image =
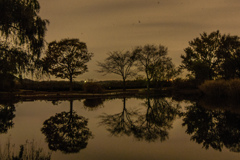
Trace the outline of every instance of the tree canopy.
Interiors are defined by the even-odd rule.
[[[93,53],[89,53],[87,49],[87,45],[83,42],[80,42],[79,39],[64,39],[58,42],[56,41],[51,42],[48,46],[47,53],[46,51],[46,56],[43,60],[45,65],[45,70],[46,70],[52,75],[54,75],[61,78],[66,79],[66,78],[70,80],[70,90],[72,90],[72,81],[75,77],[88,71],[87,68],[88,70],[86,63],[90,61],[92,56],[93,56]]]
[[[0,0],[0,30],[2,34],[6,39],[10,38],[12,43],[20,45],[27,45],[30,49],[32,52],[32,54],[39,56],[41,52],[41,48],[43,47],[44,43],[44,37],[47,29],[46,27],[49,22],[49,21],[41,18],[38,14],[40,10],[40,6],[38,1],[36,0]]]
[[[182,67],[188,70],[200,83],[207,79],[227,78],[226,79],[239,77],[240,73],[239,64],[239,59],[240,44],[239,37],[237,36],[225,35],[221,35],[219,31],[215,31],[208,34],[205,32],[198,37],[193,40],[189,42],[189,46],[184,50],[186,55],[181,55],[182,61]]]

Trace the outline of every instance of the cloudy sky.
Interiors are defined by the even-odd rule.
[[[43,19],[48,19],[50,22],[46,37],[47,43],[56,40],[58,41],[64,38],[78,38],[87,44],[89,51],[94,53],[94,57],[88,64],[89,72],[79,76],[77,80],[93,79],[97,80],[118,79],[122,78],[114,75],[103,76],[96,72],[97,68],[96,63],[98,61],[102,62],[107,57],[107,53],[111,51],[124,51],[133,49],[136,46],[148,44],[161,44],[168,47],[168,53],[177,67],[181,62],[180,55],[184,53],[183,49],[187,47],[189,41],[197,37],[204,32],[209,33],[218,30],[223,34],[240,35],[240,0],[149,0],[38,0],[41,6],[40,15]]]

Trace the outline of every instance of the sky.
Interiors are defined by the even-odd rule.
[[[50,21],[45,39],[49,42],[56,40],[58,41],[65,38],[77,38],[81,41],[87,43],[88,51],[95,54],[91,61],[87,63],[88,67],[88,72],[78,76],[75,80],[85,80],[89,79],[100,80],[121,80],[120,76],[112,74],[103,76],[95,71],[98,70],[97,61],[102,62],[107,58],[107,53],[114,51],[125,51],[134,49],[137,46],[143,46],[147,44],[162,45],[168,48],[168,56],[172,58],[173,63],[178,67],[181,63],[180,55],[184,54],[184,49],[188,46],[188,42],[199,36],[204,32],[210,33],[214,31],[219,30],[221,34],[240,35],[240,0],[38,0],[41,7],[39,15],[43,19],[47,19]]]

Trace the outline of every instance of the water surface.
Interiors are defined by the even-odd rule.
[[[107,160],[118,159],[157,159],[183,159],[187,160],[193,159],[197,160],[228,159],[234,160],[240,158],[240,115],[228,111],[216,109],[215,110],[207,109],[197,102],[183,101],[179,102],[175,101],[170,98],[148,98],[142,99],[130,98],[122,99],[87,99],[67,101],[27,101],[14,103],[6,102],[2,102],[0,114],[1,116],[0,133],[1,152],[3,153],[7,143],[10,142],[16,154],[19,152],[19,146],[28,142],[34,141],[37,145],[36,147],[43,148],[45,152],[51,151],[51,159],[55,160],[76,159],[92,160],[97,159],[103,159]]]

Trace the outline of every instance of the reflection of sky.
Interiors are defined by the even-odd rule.
[[[91,62],[89,62],[89,72],[79,77],[79,79],[85,79],[90,78],[99,79],[114,79],[116,76],[107,76],[103,77],[94,71],[97,70],[96,61],[102,61],[107,57],[106,52],[117,50],[130,50],[138,45],[153,44],[162,44],[169,48],[169,56],[173,58],[173,62],[177,65],[181,63],[180,55],[184,53],[183,49],[187,47],[189,41],[196,37],[201,33],[205,31],[209,33],[218,29],[222,33],[236,35],[240,35],[240,24],[239,20],[240,10],[240,1],[236,0],[203,0],[199,1],[183,0],[116,0],[112,1],[108,0],[56,0],[39,0],[41,7],[40,13],[41,17],[50,21],[46,38],[48,42],[55,40],[59,40],[63,38],[77,38],[87,43],[89,50],[95,54]]]

